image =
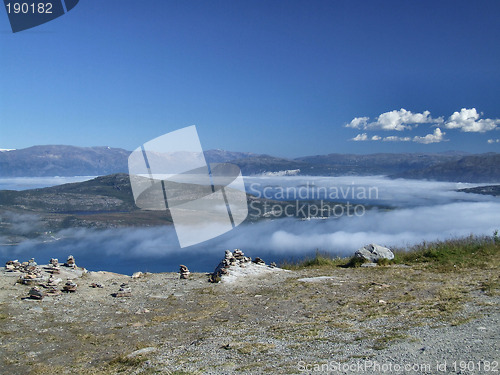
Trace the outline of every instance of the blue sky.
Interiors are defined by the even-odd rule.
[[[64,16],[36,28],[12,34],[4,8],[0,12],[0,148],[22,148],[39,144],[104,145],[132,150],[144,142],[173,130],[196,124],[204,149],[217,148],[270,154],[288,157],[327,153],[416,152],[436,152],[450,150],[481,152],[500,151],[500,1],[247,1],[81,0],[77,6]]]

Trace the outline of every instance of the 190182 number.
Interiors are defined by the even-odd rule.
[[[25,14],[29,13],[36,14],[34,13],[44,14],[42,13],[48,14],[52,14],[52,3],[48,2],[49,3],[40,3],[36,4],[32,3],[31,4],[27,3],[21,3],[18,2],[14,3],[6,3],[7,12],[16,14],[21,13]]]

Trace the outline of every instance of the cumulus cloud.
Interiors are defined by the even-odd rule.
[[[355,117],[350,123],[346,125],[346,127],[350,127],[356,129],[365,129],[369,119],[369,117]]]
[[[496,129],[500,124],[500,119],[480,119],[480,115],[475,108],[468,109],[463,108],[458,112],[454,112],[444,124],[445,128],[450,129],[459,129],[463,132],[478,132],[482,133]]]
[[[414,113],[403,108],[399,110],[395,110],[383,113],[377,117],[374,122],[368,122],[370,117],[358,117],[353,119],[346,127],[357,129],[370,130],[402,131],[411,129],[419,124],[430,123],[434,124],[443,122],[443,117],[433,118],[428,110],[421,113]]]
[[[391,141],[389,142],[399,141],[406,142],[411,140],[411,138],[409,137],[390,136],[389,136],[387,137],[385,137],[381,140],[386,141]]]
[[[370,141],[368,140],[374,141],[378,141],[383,139],[382,137],[377,135],[374,135],[370,137],[366,134],[368,133],[360,133],[355,137],[350,139],[350,140],[355,141]],[[388,138],[394,138],[392,139],[384,139],[385,140],[410,140],[410,138],[404,138],[398,139],[401,137],[397,137],[393,136],[395,137],[385,137]]]
[[[361,133],[363,134],[359,134],[350,140],[354,141],[364,141],[368,140],[368,137],[366,133]]]
[[[420,136],[415,136],[413,139],[414,142],[426,144],[434,143],[438,143],[444,141],[444,136],[446,133],[441,131],[440,128],[436,128],[433,133],[434,134],[426,134],[428,135],[422,137]]]
[[[487,143],[491,144],[496,143],[500,143],[500,139],[488,139]]]

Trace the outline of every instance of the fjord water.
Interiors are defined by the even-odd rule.
[[[211,272],[223,256],[226,249],[241,248],[249,257],[259,256],[269,263],[300,258],[312,253],[317,249],[339,256],[349,256],[358,248],[369,243],[376,243],[387,246],[404,246],[422,242],[470,235],[490,235],[500,227],[500,200],[496,197],[458,192],[457,189],[481,185],[411,180],[392,180],[382,176],[362,177],[297,177],[246,177],[247,191],[260,197],[282,199],[325,198],[310,195],[315,193],[336,192],[346,195],[338,201],[373,205],[361,216],[342,216],[319,220],[304,221],[294,217],[283,219],[269,219],[257,222],[248,222],[221,236],[197,245],[185,248],[180,248],[173,226],[146,228],[122,228],[99,230],[76,228],[68,229],[39,240],[28,240],[16,246],[0,246],[0,262],[12,259],[26,260],[33,257],[40,263],[47,263],[52,256],[62,261],[70,254],[76,256],[77,264],[91,270],[102,270],[131,274],[136,271],[163,272],[177,271],[179,264],[186,264],[191,271]],[[362,195],[350,194],[374,186],[379,194],[364,200]],[[288,197],[276,196],[286,188]],[[298,188],[305,188],[309,195],[303,191],[300,197]]]

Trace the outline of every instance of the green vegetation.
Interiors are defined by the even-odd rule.
[[[496,230],[492,236],[471,236],[443,241],[426,242],[407,248],[394,249],[395,256],[394,260],[379,260],[379,266],[387,266],[393,264],[417,265],[442,271],[450,271],[471,268],[496,268],[500,266],[500,238]],[[327,253],[317,250],[314,256],[299,261],[282,263],[280,267],[291,270],[308,268],[358,267],[366,261],[357,257],[343,258],[333,257]]]
[[[405,251],[400,249],[395,251],[395,263],[424,265],[424,266],[444,271],[458,270],[469,268],[497,268],[500,264],[500,243],[497,230],[492,236],[472,236],[456,239],[451,239],[446,241],[424,242],[422,244],[416,245]]]
[[[296,262],[290,261],[285,261],[279,265],[281,269],[282,268],[291,270],[295,270],[312,267],[318,268],[324,268],[341,266],[345,262],[345,258],[333,257],[327,253],[316,250],[314,257],[309,257],[302,260]]]

